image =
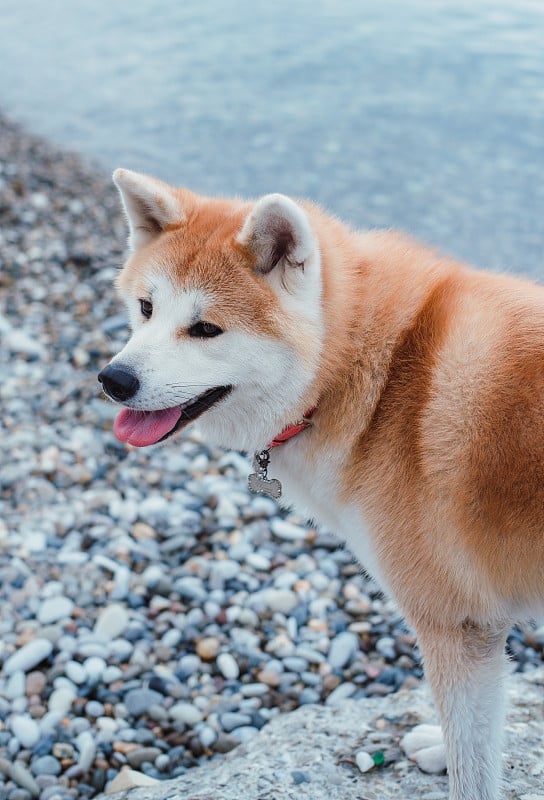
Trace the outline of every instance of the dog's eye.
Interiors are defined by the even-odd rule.
[[[216,336],[224,332],[220,327],[208,322],[200,321],[189,328],[188,332],[191,337],[208,338]]]
[[[152,315],[153,307],[152,303],[148,300],[144,299],[140,299],[139,302],[142,315],[148,320]]]

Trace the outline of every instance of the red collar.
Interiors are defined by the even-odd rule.
[[[285,443],[290,439],[297,435],[311,425],[311,417],[315,412],[317,407],[314,406],[305,412],[302,419],[294,423],[289,425],[267,445],[267,450],[281,445]]]

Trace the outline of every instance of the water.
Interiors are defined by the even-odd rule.
[[[255,195],[273,190],[313,198],[359,226],[398,226],[480,265],[519,270],[544,278],[544,5],[538,0],[414,0],[276,0],[266,3],[255,0],[132,0],[131,4],[100,0],[24,0],[2,0],[0,7],[0,106],[36,130],[97,160],[105,170],[122,164],[207,193]]]

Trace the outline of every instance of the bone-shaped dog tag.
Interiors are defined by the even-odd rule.
[[[278,500],[282,494],[282,487],[280,481],[276,479],[272,479],[264,478],[254,472],[248,476],[248,487],[251,492],[257,494],[263,494],[271,497]]]
[[[270,458],[268,449],[255,453],[253,465],[256,472],[248,475],[248,488],[252,493],[263,494],[278,500],[282,494],[282,486],[280,481],[276,479],[268,479],[267,470]]]

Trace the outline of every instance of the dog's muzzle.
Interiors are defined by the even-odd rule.
[[[119,402],[125,402],[134,396],[140,387],[140,384],[137,378],[131,371],[114,366],[110,364],[101,371],[98,375],[98,380],[102,385],[104,392],[113,400]]]

